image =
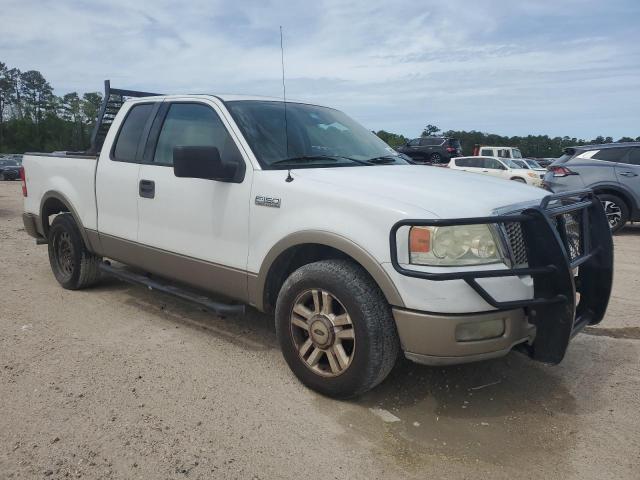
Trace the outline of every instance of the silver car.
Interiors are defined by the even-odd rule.
[[[553,162],[549,167],[542,186],[556,193],[578,189],[591,188],[601,200],[611,228],[614,233],[620,230],[627,222],[640,220],[640,142],[628,142],[570,147],[564,150],[564,155]]]

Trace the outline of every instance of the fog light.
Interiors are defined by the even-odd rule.
[[[461,342],[482,340],[500,337],[505,333],[505,324],[504,319],[493,319],[491,320],[460,324],[456,327],[456,340]]]

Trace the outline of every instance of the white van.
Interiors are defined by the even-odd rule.
[[[495,146],[480,146],[476,151],[475,155],[479,156],[490,157],[510,158],[519,159],[523,158],[521,151],[517,147]]]
[[[511,159],[486,156],[469,156],[467,157],[457,157],[452,159],[448,164],[449,168],[488,175],[529,184],[535,186],[541,186],[542,180],[537,172],[530,169],[523,168]]]

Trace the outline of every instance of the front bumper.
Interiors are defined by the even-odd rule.
[[[431,364],[431,357],[445,357],[435,359],[436,363],[457,363],[502,355],[518,343],[523,343],[531,357],[542,362],[555,364],[561,361],[572,337],[586,325],[599,323],[604,316],[610,295],[613,275],[613,246],[609,226],[600,203],[590,191],[576,191],[546,196],[539,205],[514,214],[475,218],[422,220],[404,220],[395,224],[390,233],[391,261],[394,269],[402,275],[436,281],[463,279],[477,294],[498,311],[472,316],[480,319],[487,315],[506,315],[511,329],[501,337],[460,346],[451,333],[460,322],[469,321],[467,317],[394,311],[403,347],[409,358]],[[397,234],[399,228],[416,225],[445,226],[470,224],[496,224],[500,226],[519,224],[526,253],[526,264],[507,269],[495,270],[480,270],[436,273],[414,270],[398,263]],[[479,283],[478,278],[515,277],[532,277],[534,298],[498,301]],[[533,338],[529,325],[536,327]]]
[[[394,308],[393,313],[402,347],[406,357],[414,362],[430,365],[443,365],[465,363],[493,358],[505,355],[517,344],[531,344],[535,337],[535,326],[528,323],[524,308],[505,311],[496,311],[465,315],[446,315],[411,311]],[[496,321],[503,323],[504,327],[502,334],[488,339],[466,341],[460,340],[457,333],[461,326],[475,325]]]

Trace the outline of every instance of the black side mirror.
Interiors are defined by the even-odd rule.
[[[211,146],[176,146],[173,150],[173,166],[175,177],[192,178],[197,178],[215,180],[226,182],[234,181],[238,165],[234,163],[223,163],[218,148]]]

